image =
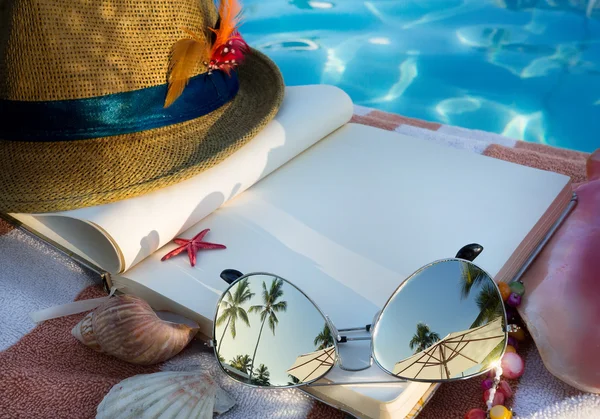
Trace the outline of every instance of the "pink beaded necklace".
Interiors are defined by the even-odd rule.
[[[507,318],[510,328],[506,350],[499,363],[488,373],[487,378],[482,381],[482,388],[484,392],[483,399],[488,409],[473,408],[465,414],[464,419],[510,419],[516,417],[513,411],[504,406],[505,402],[512,396],[513,392],[509,384],[503,377],[510,380],[517,379],[523,375],[524,369],[524,362],[522,358],[517,352],[519,343],[525,341],[525,332],[516,309],[521,304],[521,300],[526,291],[522,282],[516,281],[509,284],[503,282],[498,284],[506,310]]]

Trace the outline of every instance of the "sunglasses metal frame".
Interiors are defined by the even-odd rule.
[[[381,309],[375,314],[373,324],[360,327],[337,329],[331,320],[323,311],[308,295],[292,282],[277,275],[267,272],[254,272],[243,275],[232,281],[222,294],[217,303],[213,320],[213,336],[208,345],[212,347],[220,367],[227,376],[236,381],[248,386],[258,388],[272,388],[277,389],[303,387],[309,387],[341,385],[386,384],[397,384],[409,382],[443,383],[447,382],[460,381],[482,375],[492,369],[493,365],[478,373],[463,377],[435,380],[427,379],[403,378],[391,373],[380,364],[375,355],[374,339],[379,331],[378,327],[381,316],[394,297],[398,294],[411,278],[428,268],[436,264],[452,261],[459,261],[474,265],[490,278],[499,296],[501,295],[498,285],[488,273],[472,261],[483,250],[481,246],[474,244],[463,247],[457,254],[458,257],[435,260],[419,268],[402,281],[388,299]],[[309,300],[325,320],[334,338],[334,357],[331,367],[322,375],[312,380],[286,386],[262,386],[238,380],[231,376],[219,360],[217,349],[216,328],[216,321],[221,303],[227,292],[241,280],[257,275],[263,275],[279,279],[293,287]],[[383,372],[394,379],[381,381],[332,382],[322,383],[315,383],[327,375],[336,364],[341,369],[347,371],[362,371],[372,367],[374,362]],[[369,366],[359,368],[348,368],[343,365],[343,358],[339,352],[339,343],[370,340]],[[508,335],[511,328],[508,324],[505,306],[502,305],[503,320],[505,337],[500,359],[506,350]],[[351,337],[339,335],[344,332],[357,332],[359,331],[369,332],[369,336],[359,337]]]

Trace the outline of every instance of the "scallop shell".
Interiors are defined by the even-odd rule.
[[[232,408],[235,403],[228,394],[219,387],[211,377],[204,373],[198,372],[165,371],[151,374],[137,375],[124,380],[114,386],[98,406],[96,419],[127,419],[131,418],[158,419],[182,418],[213,419],[213,413],[223,413]]]
[[[86,316],[72,330],[72,335],[85,345],[99,352],[105,353],[127,362],[143,365],[149,365],[162,362],[178,354],[191,340],[199,330],[199,326],[195,323],[178,315],[179,322],[167,321],[160,318],[144,300],[134,296],[124,295],[111,298]],[[172,317],[177,316],[170,313]]]

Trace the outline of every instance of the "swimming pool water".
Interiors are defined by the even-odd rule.
[[[287,85],[324,83],[338,86],[346,91],[356,104],[432,121],[498,133],[522,140],[590,152],[600,147],[600,0],[261,0],[244,0],[245,19],[241,32],[250,44],[268,55],[279,65]]]

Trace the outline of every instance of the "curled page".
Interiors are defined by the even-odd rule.
[[[175,237],[260,180],[349,121],[353,112],[353,105],[347,94],[334,86],[320,85],[286,87],[283,104],[276,117],[252,140],[217,166],[213,167],[186,181],[145,195],[104,205],[50,214],[10,214],[26,225],[111,273],[122,273],[138,263],[169,242]]]

